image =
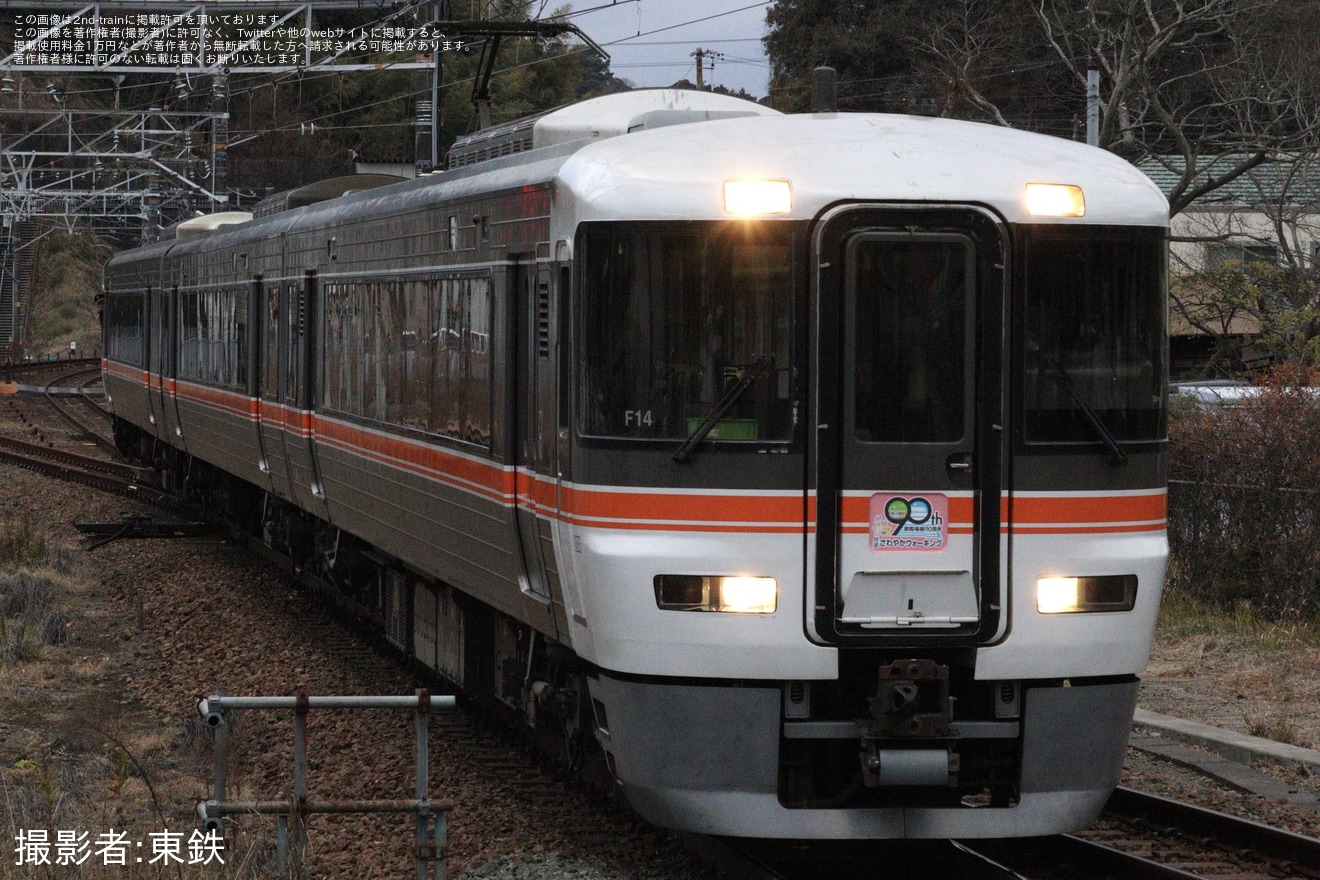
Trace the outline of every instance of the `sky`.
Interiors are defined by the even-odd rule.
[[[696,82],[694,51],[699,48],[723,53],[724,58],[715,58],[713,73],[707,60],[705,82],[735,90],[741,88],[758,98],[765,95],[769,68],[760,39],[765,33],[764,17],[770,1],[736,0],[573,0],[571,21],[610,54],[613,74],[640,87],[670,85],[683,78]]]

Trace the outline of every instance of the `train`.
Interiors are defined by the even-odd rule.
[[[595,98],[460,138],[445,170],[378,186],[329,181],[266,212],[201,217],[108,261],[103,278],[104,380],[122,450],[286,558],[410,658],[560,744],[566,762],[597,754],[631,807],[656,825],[706,834],[804,839],[962,838],[1054,834],[1088,825],[1116,786],[1155,626],[1166,566],[1168,201],[1142,173],[1115,155],[1065,140],[966,121],[897,114],[783,113],[713,93],[656,88]]]

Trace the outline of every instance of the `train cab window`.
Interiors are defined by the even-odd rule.
[[[713,441],[789,441],[793,431],[792,310],[796,223],[629,224],[588,224],[582,239],[585,256],[581,314],[583,394],[579,428],[584,436],[683,441],[724,401],[728,408],[706,438]]]
[[[1166,399],[1163,380],[1167,359],[1166,248],[1162,230],[1034,227],[1025,235],[1025,301],[1022,311],[1025,440],[1030,443],[1103,443],[1108,445],[1164,439],[1166,429]]]

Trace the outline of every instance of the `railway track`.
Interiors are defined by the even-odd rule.
[[[88,357],[62,360],[36,361],[27,361],[0,366],[0,382],[29,383],[36,383],[44,376],[50,374],[68,373],[72,370],[82,370],[99,369],[101,361],[99,357]]]
[[[1192,880],[1199,878],[1231,878],[1235,880],[1320,879],[1320,840],[1128,788],[1117,789],[1100,824],[1082,834],[1023,839],[927,842],[818,843],[691,838],[687,845],[734,880],[817,880],[821,877],[855,880],[877,876],[877,868],[883,865],[885,880],[928,880],[953,877],[969,880]]]
[[[1320,878],[1320,840],[1178,801],[1126,788],[1118,788],[1106,807],[1105,815],[1127,825],[1149,829],[1162,835],[1185,839],[1216,847],[1235,858],[1257,860],[1286,876]]]
[[[73,384],[81,390],[99,381],[99,370],[93,360],[85,363],[63,362],[53,376],[43,377],[39,393],[46,410],[58,417],[61,424],[70,429],[70,440],[75,443],[94,443],[101,455],[89,455],[58,446],[54,440],[64,433],[52,431],[14,397],[8,403],[29,433],[40,442],[0,434],[0,459],[54,477],[104,491],[138,498],[151,503],[170,503],[173,498],[151,487],[155,477],[150,470],[133,466],[123,461],[113,442],[106,434],[107,423],[92,425],[74,415],[61,401],[55,389]],[[75,398],[103,415],[105,411],[79,393]],[[47,374],[51,373],[50,364],[41,364]]]
[[[1127,788],[1119,788],[1110,800],[1100,823],[1078,836],[1069,835],[1013,841],[968,841],[965,848],[1025,878],[1066,877],[1082,880],[1114,878],[1185,880],[1196,878],[1232,877],[1236,880],[1267,880],[1271,878],[1296,878],[1302,880],[1320,877],[1320,840],[1277,829],[1256,822]]]
[[[24,468],[107,492],[138,498],[146,502],[156,504],[171,504],[174,500],[173,496],[152,487],[143,482],[144,471],[126,464],[106,461],[7,437],[0,437],[0,459]]]
[[[60,396],[55,389],[69,387],[70,381],[77,380],[75,384],[79,392],[83,392],[90,386],[100,382],[100,369],[88,369],[59,375],[44,384],[42,394],[51,409],[74,433],[74,438],[94,443],[97,447],[116,458],[120,455],[112,438],[106,434],[105,428],[108,424],[109,413],[82,393],[70,396]],[[63,404],[61,400],[72,400],[84,415],[94,411],[100,424],[94,426],[73,413],[68,406]]]

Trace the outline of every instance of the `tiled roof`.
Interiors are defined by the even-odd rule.
[[[1245,205],[1278,204],[1282,197],[1286,204],[1294,205],[1313,204],[1320,200],[1320,166],[1313,161],[1284,156],[1266,161],[1195,201],[1195,205]],[[1135,163],[1168,196],[1179,180],[1186,161],[1181,157],[1167,156],[1162,159],[1147,158]],[[1248,158],[1245,154],[1224,154],[1202,159],[1198,169],[1203,174],[1222,174]]]

